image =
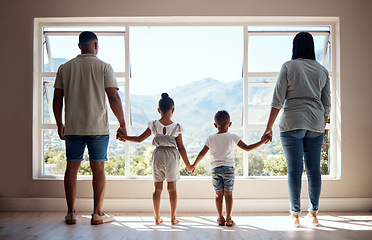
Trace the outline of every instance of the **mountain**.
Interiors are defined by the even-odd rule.
[[[213,124],[215,113],[219,110],[225,110],[230,113],[232,124],[231,131],[236,133],[242,135],[243,90],[243,80],[239,79],[235,81],[227,82],[221,82],[215,79],[207,78],[176,87],[166,92],[175,100],[175,111],[173,120],[180,123],[185,129],[184,136],[193,139],[202,139],[216,131]],[[141,134],[147,127],[148,122],[159,118],[159,114],[157,110],[161,92],[153,95],[130,95],[131,131],[132,134]],[[262,86],[253,86],[248,88],[248,118],[250,123],[266,123],[268,116],[273,89],[273,85],[264,85]],[[59,58],[53,59],[54,68],[67,61],[67,59]],[[111,122],[116,122],[115,116],[110,112],[109,117]],[[49,116],[48,108],[44,104],[44,116]],[[123,94],[120,90],[119,94],[123,102],[125,98]],[[49,69],[48,63],[43,69]]]
[[[180,123],[186,129],[187,135],[189,134],[194,137],[204,137],[216,131],[213,124],[215,113],[219,110],[225,110],[229,112],[233,123],[232,129],[241,132],[242,128],[243,96],[243,79],[230,82],[222,82],[209,78],[205,78],[173,89],[167,92],[175,102],[175,111],[173,120]],[[148,121],[160,118],[157,110],[157,106],[161,93],[149,96],[131,95],[131,116],[133,133],[138,134],[145,130]],[[269,104],[271,100],[273,85],[267,86],[249,87],[249,102],[253,104],[248,105],[249,113],[249,122],[266,122],[270,108]]]

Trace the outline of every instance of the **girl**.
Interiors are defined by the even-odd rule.
[[[177,200],[176,181],[180,179],[179,162],[179,156],[180,154],[186,166],[186,169],[189,173],[195,169],[190,165],[182,139],[182,134],[183,128],[177,123],[171,121],[174,111],[174,101],[167,93],[163,93],[159,102],[158,112],[162,115],[160,119],[148,123],[148,127],[140,136],[127,136],[118,131],[118,137],[122,140],[127,140],[133,142],[141,142],[148,138],[152,134],[154,134],[153,144],[157,148],[153,151],[152,158],[152,171],[154,180],[153,204],[156,226],[164,221],[160,217],[159,209],[160,207],[160,199],[163,187],[163,181],[168,180],[167,188],[169,195],[171,214],[171,224],[174,225],[179,222],[176,218],[176,210]]]

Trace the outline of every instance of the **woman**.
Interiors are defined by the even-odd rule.
[[[330,109],[330,84],[327,70],[315,60],[314,42],[311,34],[304,32],[300,32],[295,37],[293,41],[292,60],[284,63],[279,74],[274,92],[271,106],[272,106],[267,126],[262,138],[267,137],[272,141],[272,127],[281,108],[283,107],[283,114],[279,123],[281,140],[286,158],[287,164],[289,194],[291,218],[296,227],[300,226],[299,219],[299,215],[301,211],[300,202],[301,189],[303,166],[303,158],[304,160],[308,179],[309,197],[309,210],[308,217],[310,217],[314,226],[318,225],[318,220],[316,216],[318,211],[321,188],[320,156],[324,133],[325,126],[327,122]]]

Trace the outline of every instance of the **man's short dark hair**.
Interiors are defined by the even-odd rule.
[[[92,40],[98,40],[98,39],[95,33],[94,33],[90,31],[83,31],[85,32],[81,32],[79,36],[79,43],[84,43],[88,42]]]
[[[216,124],[223,126],[221,125],[226,125],[230,123],[230,116],[228,112],[224,110],[221,110],[217,112],[214,117],[215,123],[218,123]]]

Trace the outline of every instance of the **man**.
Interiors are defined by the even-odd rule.
[[[79,47],[82,53],[59,67],[56,78],[54,88],[53,110],[58,128],[58,133],[61,140],[65,140],[67,164],[64,180],[65,191],[68,211],[64,221],[68,224],[76,224],[75,200],[76,196],[77,175],[86,145],[88,147],[90,164],[92,170],[93,176],[94,208],[91,220],[92,225],[100,224],[113,221],[114,217],[104,213],[102,210],[106,181],[104,170],[104,165],[107,158],[107,150],[109,138],[108,115],[105,100],[105,92],[107,95],[109,103],[112,110],[120,124],[118,131],[126,133],[125,123],[121,100],[117,92],[118,87],[112,67],[108,64],[100,60],[96,57],[98,50],[98,40],[96,35],[92,32],[85,31],[79,35]],[[63,98],[65,98],[65,126],[63,125],[62,120]]]

